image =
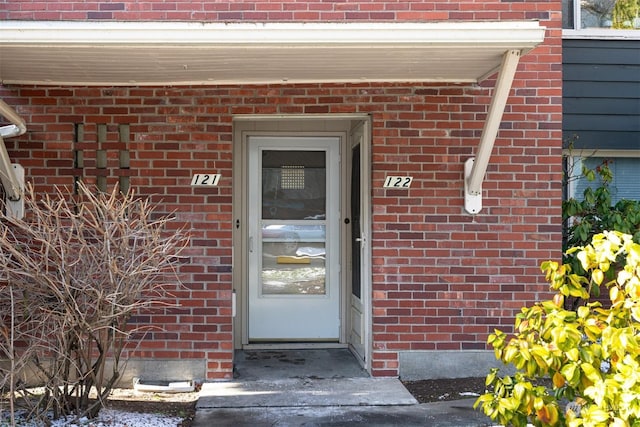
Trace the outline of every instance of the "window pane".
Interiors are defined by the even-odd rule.
[[[640,200],[640,158],[616,157],[618,158],[608,158],[609,162],[609,167],[613,174],[613,179],[610,185],[610,189],[613,205],[622,199]],[[588,186],[594,189],[600,186],[601,182],[599,178],[590,182],[586,178],[582,177],[574,182],[573,190],[571,196],[582,200],[584,191]],[[589,169],[593,169],[602,164],[604,158],[596,157],[581,159]],[[574,173],[579,173],[581,170],[581,163],[579,159],[574,164]]]
[[[326,151],[300,151],[264,150],[262,155],[262,254],[261,295],[326,295],[326,215]]]
[[[271,223],[263,224],[262,231],[263,250],[262,269],[262,295],[269,295],[278,294],[283,295],[326,295],[326,265],[325,256],[326,226],[318,223],[313,225],[301,224]]]
[[[564,29],[574,29],[574,9],[575,11],[574,4],[575,0],[562,0],[562,25]]]
[[[282,151],[272,150],[262,152],[262,189],[263,219],[289,219],[293,220],[314,219],[324,219],[326,212],[326,166],[325,151]]]
[[[637,0],[580,0],[581,18],[581,28],[601,28],[624,29],[640,29],[640,7]]]

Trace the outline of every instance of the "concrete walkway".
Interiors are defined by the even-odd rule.
[[[375,426],[413,426],[476,427],[493,425],[490,421],[480,413],[472,409],[474,399],[424,404],[419,404],[398,379],[390,378],[370,378],[362,371],[345,350],[324,350],[320,351],[268,352],[245,353],[236,358],[239,374],[235,381],[204,384],[198,401],[193,427],[230,426],[342,426],[350,425]]]

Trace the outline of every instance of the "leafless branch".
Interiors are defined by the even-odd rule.
[[[122,196],[116,189],[110,194],[95,192],[80,182],[77,196],[59,189],[54,196],[45,195],[39,201],[32,187],[28,188],[25,200],[28,217],[23,220],[0,215],[0,333],[4,337],[0,347],[0,357],[10,360],[9,369],[0,370],[0,386],[8,390],[13,397],[26,392],[16,378],[30,366],[35,368],[45,387],[44,397],[33,402],[32,413],[40,418],[46,411],[53,411],[54,416],[70,415],[94,417],[100,409],[103,400],[118,380],[121,355],[135,329],[128,325],[129,318],[141,310],[160,308],[167,305],[166,285],[175,286],[179,281],[175,268],[180,253],[188,241],[183,234],[167,232],[167,223],[172,220],[172,216],[158,216],[147,200],[135,197],[132,192]],[[115,361],[113,372],[105,372],[108,359]],[[93,389],[97,390],[97,402],[90,401],[88,393]]]

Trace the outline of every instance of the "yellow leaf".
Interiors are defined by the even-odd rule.
[[[553,298],[553,302],[558,308],[562,308],[564,304],[564,296],[561,294],[555,294]]]
[[[492,384],[493,384],[497,374],[497,370],[493,369],[492,369],[490,373],[487,376],[485,380],[485,385],[488,386]]]
[[[618,273],[617,279],[617,283],[622,286],[633,276],[631,272],[624,270],[623,270]]]
[[[517,348],[512,346],[508,346],[510,347],[507,347],[504,356],[504,361],[508,363],[513,362],[514,358],[519,354],[519,352]]]
[[[552,405],[546,405],[536,411],[537,418],[545,424],[551,425],[555,425],[558,421],[558,412],[556,407]]]
[[[594,282],[598,285],[599,285],[603,282],[604,278],[604,274],[602,270],[598,269],[594,269],[592,273],[592,278]]]
[[[518,401],[522,401],[525,394],[526,390],[523,384],[522,383],[518,383],[514,386],[513,393],[513,397]]]
[[[578,349],[574,347],[575,348],[572,348],[566,352],[567,358],[572,361],[577,361],[580,357],[580,353]]]
[[[573,363],[563,366],[561,372],[564,377],[570,384],[574,384],[577,380],[579,377],[578,373],[579,374],[576,370],[576,365]]]
[[[623,420],[619,418],[614,418],[613,422],[609,424],[609,427],[629,427],[629,424]]]
[[[610,300],[613,302],[611,303],[616,303],[618,299],[619,295],[619,288],[616,286],[612,286],[610,289],[609,293],[610,295]]]
[[[556,388],[560,388],[564,386],[566,382],[564,376],[559,372],[555,372],[552,379],[553,381],[553,383]]]
[[[597,381],[601,380],[601,378],[599,372],[591,364],[587,363],[582,363],[580,366],[588,379],[593,382],[597,382]]]
[[[589,315],[590,311],[588,307],[583,306],[579,306],[581,307],[578,307],[578,315],[579,317],[584,319],[585,318]]]
[[[584,412],[583,418],[585,425],[596,426],[602,425],[606,425],[605,422],[609,420],[609,414],[603,410],[593,406]]]
[[[592,341],[596,341],[600,338],[601,334],[601,328],[596,325],[586,325],[584,329],[584,331],[588,338]]]

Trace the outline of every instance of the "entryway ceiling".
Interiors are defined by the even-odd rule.
[[[524,54],[544,41],[545,28],[533,21],[399,23],[227,23],[142,22],[17,21],[0,21],[0,83],[5,84],[97,85],[256,84],[291,83],[354,82],[376,81],[385,82],[477,82],[499,70],[505,52],[517,50]]]

